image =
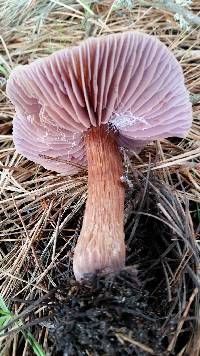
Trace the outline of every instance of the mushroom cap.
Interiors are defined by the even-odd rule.
[[[39,59],[28,65],[18,66],[12,72],[7,83],[7,94],[15,106],[16,112],[13,123],[13,138],[17,151],[31,160],[42,165],[48,169],[69,174],[77,172],[78,168],[64,162],[59,162],[42,157],[44,155],[52,157],[58,157],[76,164],[85,165],[86,161],[83,133],[90,128],[103,124],[108,124],[118,131],[117,139],[119,146],[138,151],[147,143],[153,140],[173,136],[184,137],[191,126],[192,118],[192,111],[188,93],[184,84],[184,79],[181,67],[172,53],[155,37],[135,32],[122,33],[99,38],[90,38],[77,47],[61,50],[43,59]]]

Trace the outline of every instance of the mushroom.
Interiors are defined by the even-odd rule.
[[[88,165],[88,194],[82,227],[74,253],[73,268],[76,279],[80,280],[87,275],[93,275],[99,272],[118,272],[125,264],[125,247],[123,222],[124,200],[124,187],[119,178],[124,174],[120,151],[121,147],[139,152],[146,144],[154,140],[173,136],[184,137],[190,128],[192,119],[191,106],[180,65],[166,46],[152,36],[135,32],[111,35],[101,38],[90,38],[77,47],[58,51],[46,58],[38,59],[29,65],[19,66],[14,69],[7,83],[7,94],[15,106],[16,114],[13,121],[13,138],[17,151],[29,159],[51,170],[68,174],[77,173],[79,165]],[[44,157],[63,158],[57,161]],[[63,162],[64,159],[73,164]]]

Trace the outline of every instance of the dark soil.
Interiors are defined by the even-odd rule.
[[[156,306],[155,299],[149,295],[148,290],[137,290],[132,279],[132,272],[128,271],[123,271],[115,280],[98,278],[94,284],[81,287],[77,286],[73,283],[66,288],[66,294],[62,293],[62,298],[55,296],[54,305],[52,309],[53,314],[49,328],[50,334],[53,344],[51,355],[136,355],[163,354],[165,349],[165,343],[161,333],[162,319],[159,304]]]

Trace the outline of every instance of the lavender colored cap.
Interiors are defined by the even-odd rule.
[[[62,162],[57,162],[40,156],[44,155],[54,157],[58,157],[76,164],[87,165],[83,137],[83,133],[91,127],[103,124],[109,124],[118,130],[118,145],[138,152],[147,143],[153,140],[173,136],[184,137],[190,128],[192,120],[192,110],[187,91],[184,84],[184,79],[181,67],[171,52],[158,40],[152,36],[135,32],[111,35],[103,38],[90,38],[77,47],[61,50],[43,59],[38,59],[29,65],[19,66],[14,69],[7,83],[7,94],[15,106],[16,112],[13,123],[13,138],[17,151],[31,160],[42,165],[48,169],[69,174],[77,172],[78,168]]]

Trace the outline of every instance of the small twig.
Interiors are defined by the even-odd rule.
[[[122,334],[123,333],[116,333],[117,338],[121,341],[125,341],[128,342],[133,345],[152,355],[156,355],[156,354],[153,349],[143,344],[142,343],[132,339],[127,336]]]
[[[171,352],[173,350],[174,346],[176,343],[177,338],[180,333],[187,316],[190,309],[191,305],[194,300],[194,299],[198,292],[198,290],[196,287],[193,291],[192,295],[191,295],[187,305],[183,314],[183,316],[179,323],[177,330],[169,345],[167,349],[168,352]]]
[[[195,25],[200,26],[200,17],[196,15],[195,16],[192,12],[185,8],[180,6],[169,0],[159,0],[159,2],[154,3],[146,1],[140,0],[139,1],[139,2],[141,5],[145,5],[150,6],[156,8],[162,8],[175,14],[178,14],[182,16],[190,23]]]
[[[17,167],[11,166],[12,167],[5,165],[1,165],[0,163],[0,169],[5,169],[13,171],[21,171],[28,172],[28,169],[26,168],[21,167]]]
[[[87,168],[83,166],[73,162],[59,158],[60,157],[53,157],[46,155],[39,154],[40,157],[46,159],[58,162],[67,164],[75,167],[85,171],[87,170]]]

